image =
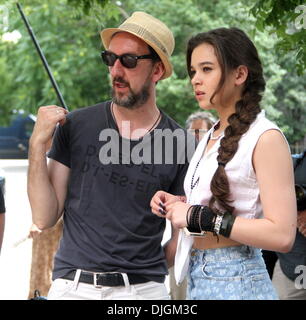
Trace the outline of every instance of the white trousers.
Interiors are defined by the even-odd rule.
[[[187,281],[186,277],[185,280],[179,285],[176,284],[175,276],[174,275],[174,267],[170,267],[168,271],[169,271],[169,275],[170,291],[170,295],[172,300],[186,300],[187,285]]]
[[[127,275],[123,273],[125,284],[125,286],[111,287],[101,286],[103,287],[96,287],[92,284],[88,284],[79,282],[79,278],[80,272],[76,272],[75,280],[68,280],[59,278],[52,282],[52,284],[48,294],[48,300],[169,300],[170,298],[166,287],[164,283],[158,283],[152,281],[140,284],[131,285],[128,281]]]

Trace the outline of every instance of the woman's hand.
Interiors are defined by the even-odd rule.
[[[174,227],[178,228],[182,228],[187,226],[186,216],[189,209],[191,205],[185,203],[186,199],[184,196],[176,196],[171,194],[164,191],[157,191],[153,197],[150,204],[153,213],[160,217],[164,217],[171,221]]]
[[[177,201],[179,201],[179,198],[176,196],[171,194],[164,191],[157,191],[152,198],[152,199],[150,203],[151,209],[153,213],[159,216],[165,217],[166,213],[165,208],[166,210],[166,205],[168,205]]]
[[[155,193],[155,194],[152,198],[150,205],[153,213],[161,217],[166,217],[167,212],[166,207],[174,203],[179,201],[184,203],[187,199],[183,196],[179,196],[173,195],[164,191],[159,191]]]
[[[191,206],[191,205],[181,201],[176,201],[176,202],[168,204],[166,207],[166,213],[167,211],[166,218],[168,219],[172,222],[173,226],[177,228],[183,228],[187,226],[187,215],[188,211]]]

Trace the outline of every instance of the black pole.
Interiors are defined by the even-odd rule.
[[[56,92],[56,93],[61,105],[67,110],[68,110],[67,106],[62,95],[54,78],[51,71],[47,61],[34,34],[34,33],[25,15],[24,14],[22,9],[19,3],[17,2],[16,4],[22,18],[33,41],[39,55],[42,61],[46,71],[51,81],[53,87]]]

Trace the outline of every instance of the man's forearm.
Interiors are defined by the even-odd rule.
[[[55,191],[50,181],[47,164],[45,145],[43,144],[34,144],[30,142],[29,157],[28,179],[28,183],[27,187],[28,191],[28,195],[32,211],[32,216],[33,222],[37,225],[39,229],[45,229],[54,225],[58,219],[58,203]]]
[[[173,244],[173,240],[169,240],[164,246],[164,251],[167,263],[168,269],[172,267],[174,264],[175,253],[175,249]]]
[[[163,246],[166,259],[168,267],[169,268],[173,266],[176,252],[177,244],[178,239],[179,229],[175,228],[172,226],[172,232],[171,239],[167,242]]]

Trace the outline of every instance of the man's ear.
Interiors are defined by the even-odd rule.
[[[152,73],[152,78],[153,82],[157,83],[162,77],[163,76],[165,72],[165,68],[162,62],[160,61],[159,61],[154,64],[154,65]]]
[[[239,85],[243,84],[246,80],[248,76],[248,69],[245,65],[241,65],[236,69],[235,74],[235,85],[239,86]]]

